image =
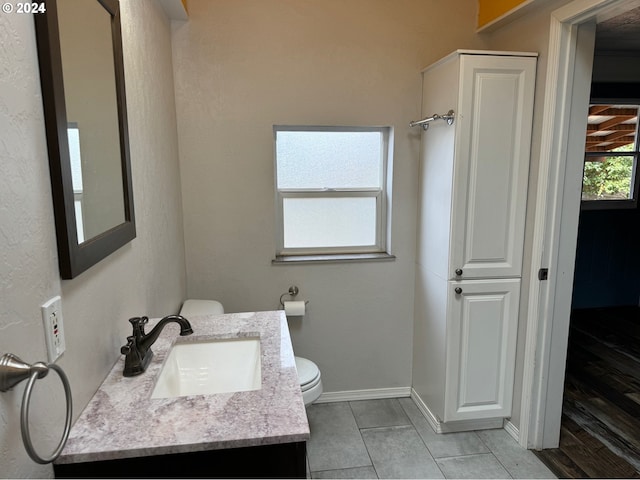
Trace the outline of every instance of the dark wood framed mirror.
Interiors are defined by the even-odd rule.
[[[55,218],[60,272],[63,279],[74,278],[135,238],[136,234],[129,148],[119,0],[46,0],[46,13],[34,14]]]

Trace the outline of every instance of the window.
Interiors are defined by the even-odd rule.
[[[386,127],[377,128],[359,127],[305,127],[275,126],[274,130],[275,138],[277,215],[278,230],[277,256],[324,255],[382,253],[386,252],[387,236],[388,173],[391,129]]]
[[[591,104],[589,110],[585,154],[582,194],[582,205],[584,209],[621,208],[634,208],[637,204],[639,190],[637,170],[639,152],[638,139],[638,105],[613,105]]]
[[[72,179],[72,185],[74,196],[74,204],[76,220],[77,235],[79,244],[85,241],[84,235],[83,218],[83,191],[82,168],[80,142],[80,134],[78,124],[74,122],[69,122],[67,128]]]

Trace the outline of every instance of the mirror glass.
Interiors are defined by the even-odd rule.
[[[97,1],[77,0],[58,0],[58,17],[61,55],[68,135],[78,243],[89,240],[125,221],[119,135],[119,129],[111,22],[111,15]]]
[[[47,139],[61,278],[74,278],[136,237],[130,163],[119,4],[118,0],[47,0],[45,14],[34,15]]]

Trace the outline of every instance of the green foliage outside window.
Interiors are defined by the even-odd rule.
[[[629,199],[631,196],[631,182],[633,170],[633,156],[603,156],[594,161],[589,161],[588,157],[584,169],[582,196],[582,200],[610,200]],[[617,149],[617,151],[632,151],[633,144]]]

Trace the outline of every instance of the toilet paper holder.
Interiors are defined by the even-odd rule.
[[[286,295],[290,296],[292,299],[296,297],[297,296],[299,292],[299,288],[297,286],[293,285],[291,286],[290,286],[287,292],[283,293],[280,297],[279,301],[282,308],[284,309],[284,305],[283,298]],[[305,305],[308,304],[308,301],[305,301]]]

